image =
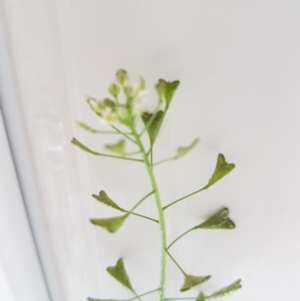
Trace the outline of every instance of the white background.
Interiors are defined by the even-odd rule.
[[[0,152],[1,156],[0,189],[0,279],[0,299],[5,301],[32,300],[47,300],[47,291],[45,287],[42,274],[36,254],[34,244],[22,199],[22,197],[15,172],[3,123],[1,111],[0,112]]]
[[[94,136],[79,130],[74,123],[78,119],[100,128],[103,127],[87,107],[84,97],[91,95],[100,98],[107,96],[106,88],[118,67],[126,68],[134,78],[142,74],[146,79],[150,90],[149,103],[155,97],[152,87],[158,78],[179,79],[181,84],[157,141],[156,159],[172,155],[176,146],[188,144],[195,137],[201,137],[201,143],[189,156],[181,160],[158,167],[157,172],[164,204],[203,186],[211,174],[218,152],[224,153],[228,161],[237,164],[234,172],[208,191],[189,199],[166,211],[169,241],[224,205],[229,207],[237,228],[233,231],[195,231],[172,248],[172,252],[188,273],[198,275],[212,274],[214,278],[202,287],[207,291],[214,290],[240,277],[243,279],[243,290],[223,300],[299,300],[300,258],[300,226],[299,151],[300,39],[300,2],[295,0],[249,1],[168,1],[34,0],[28,1],[2,0],[6,15],[7,29],[21,97],[20,103],[25,121],[44,214],[64,301],[81,301],[88,295],[102,297],[126,297],[131,295],[105,273],[105,267],[113,264],[122,255],[137,293],[155,288],[158,282],[159,260],[158,230],[156,225],[131,216],[117,234],[113,235],[91,225],[88,220],[92,217],[113,216],[115,212],[96,203],[90,196],[103,188],[119,203],[128,208],[150,190],[143,167],[138,164],[96,158],[81,152],[70,144],[71,137],[76,136],[94,149],[101,150],[104,143],[116,141],[115,137]],[[177,296],[183,278],[170,261],[168,268],[167,296]],[[139,212],[155,216],[154,202],[149,200],[140,207]],[[194,289],[184,295],[196,296],[198,290]],[[146,300],[156,300],[153,296]]]

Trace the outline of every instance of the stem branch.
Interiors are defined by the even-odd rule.
[[[110,126],[117,132],[122,135],[127,139],[136,144],[137,144],[135,140],[128,136],[129,135],[125,133],[120,130],[116,127],[112,125]]]
[[[139,295],[132,298],[125,300],[127,301],[131,301],[137,299],[137,298],[145,296],[157,291],[160,290],[159,288],[157,289],[155,289]]]
[[[171,259],[178,268],[183,274],[184,276],[187,275],[186,273],[177,262],[174,258],[168,251],[169,250],[165,249],[166,252]]]
[[[123,212],[125,212],[132,215],[140,217],[146,219],[150,220],[154,222],[158,223],[158,220],[152,218],[147,216],[132,212],[133,211],[128,211],[124,209],[123,208]]]
[[[178,298],[165,298],[165,301],[168,301],[175,300],[173,301],[178,300],[196,300],[197,297],[180,297]],[[206,299],[210,299],[213,297],[209,296],[205,296],[205,301]]]
[[[84,145],[79,141],[77,139],[73,138],[71,142],[75,145],[83,150],[96,156],[108,157],[110,158],[126,160],[128,161],[143,162],[143,160],[139,159],[130,158],[117,156],[107,154],[96,152],[92,150]]]
[[[95,129],[86,124],[82,122],[77,121],[78,126],[83,129],[91,133],[98,134],[121,134],[118,132],[112,131],[108,131]],[[128,133],[126,133],[124,134],[130,135],[129,131]]]
[[[163,207],[163,211],[164,210],[173,205],[189,197],[202,191],[208,188],[209,187],[205,186],[204,187],[191,193],[176,200]]]
[[[131,212],[135,210],[141,203],[154,193],[154,191],[151,191],[151,192],[144,196],[141,200],[137,202],[138,203],[134,205],[130,211]]]
[[[154,193],[154,191],[152,191],[146,195],[132,207],[132,209],[128,211],[129,210],[122,209],[122,212],[126,212],[126,213],[141,217],[155,222],[158,223],[158,220],[151,218],[150,217],[139,214],[133,212],[142,202]]]
[[[171,161],[176,159],[176,157],[172,156],[174,157],[170,157],[159,161],[153,164],[153,166],[156,166],[166,162]]]
[[[168,251],[174,243],[175,245],[175,241],[176,243],[177,241],[188,233],[192,231],[193,230],[195,229],[193,228],[192,228],[188,230],[175,239],[167,248]]]

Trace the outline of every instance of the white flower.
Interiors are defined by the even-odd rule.
[[[117,114],[115,112],[114,113],[110,107],[106,107],[103,112],[102,115],[101,121],[106,124],[111,124],[118,120]]]
[[[148,95],[148,91],[144,90],[140,90],[136,95],[136,96],[133,102],[133,115],[137,115],[138,116],[142,114],[145,110],[146,96]]]

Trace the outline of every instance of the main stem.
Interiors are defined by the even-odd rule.
[[[140,149],[147,171],[154,194],[158,213],[158,218],[160,230],[161,244],[161,259],[160,282],[160,301],[165,301],[164,292],[165,288],[166,268],[166,251],[165,251],[167,247],[166,230],[164,213],[159,192],[154,173],[153,169],[141,140],[134,127],[132,129],[133,134]]]

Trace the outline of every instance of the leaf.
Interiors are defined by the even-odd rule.
[[[100,155],[100,153],[98,153],[90,149],[84,145],[79,141],[75,138],[73,138],[71,142],[71,143],[75,145],[81,149],[89,153],[96,155]]]
[[[105,148],[109,150],[114,153],[118,154],[122,156],[126,156],[125,147],[125,140],[121,140],[116,143],[114,144],[109,144],[105,145]]]
[[[117,262],[115,266],[110,266],[106,269],[108,273],[123,285],[129,289],[133,292],[134,292],[133,288],[130,282],[130,280],[126,272],[126,271],[123,260],[121,257]]]
[[[235,168],[235,164],[226,162],[225,158],[223,154],[219,154],[217,160],[216,166],[213,174],[207,184],[206,187],[207,188],[213,185],[214,184],[229,173],[231,171]]]
[[[225,296],[223,295],[229,294],[235,291],[240,289],[243,286],[239,283],[241,283],[241,279],[239,279],[237,280],[231,284],[225,287],[224,287],[219,290],[215,292],[210,295],[209,294],[209,298],[220,297]]]
[[[199,141],[199,140],[197,137],[192,143],[185,147],[178,147],[177,150],[177,154],[175,156],[176,159],[178,159],[184,156],[193,148],[194,148]]]
[[[163,79],[158,80],[158,84],[156,86],[157,91],[160,98],[160,99],[164,98],[166,103],[166,107],[168,108],[170,104],[174,94],[178,87],[180,83],[179,81],[168,82]]]
[[[182,292],[186,291],[193,287],[198,285],[209,280],[211,276],[207,275],[208,276],[199,276],[187,275],[186,273],[185,277],[184,282],[180,290]]]
[[[205,301],[205,296],[201,291],[200,293],[196,299],[195,301]],[[93,301],[92,299],[91,301]]]
[[[166,82],[166,89],[165,96],[167,107],[168,107],[172,99],[174,94],[178,87],[180,83],[179,81],[174,81],[172,82]]]
[[[93,133],[97,133],[102,132],[96,129],[92,128],[86,124],[81,122],[77,122],[78,126],[83,129],[89,132]]]
[[[122,225],[128,216],[128,214],[125,215],[116,217],[108,218],[90,219],[91,223],[93,223],[93,224],[104,228],[110,232],[111,233],[115,233]]]
[[[158,134],[162,121],[163,121],[164,113],[163,111],[157,111],[159,112],[155,113],[156,115],[152,121],[152,122],[149,127],[148,125],[147,131],[150,141],[151,145],[153,145]],[[147,126],[147,125],[153,114],[148,113],[144,112],[141,116],[142,119],[145,126]]]
[[[194,229],[202,228],[203,229],[233,229],[235,228],[235,224],[234,223],[229,217],[229,209],[227,208],[223,208],[216,213],[205,221],[199,225],[197,225]]]
[[[104,190],[101,190],[98,195],[96,194],[91,195],[95,198],[95,199],[108,206],[114,208],[118,210],[122,211],[124,210],[120,207],[111,199],[109,197]]]

